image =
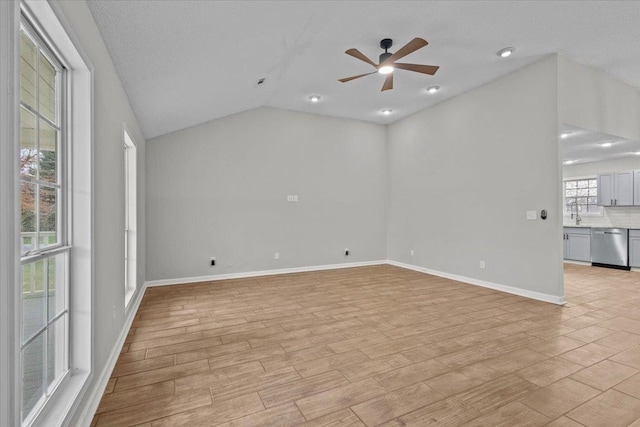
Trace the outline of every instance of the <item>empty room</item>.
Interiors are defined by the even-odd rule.
[[[640,426],[640,28],[640,1],[380,1],[8,0],[0,4],[0,426],[235,426],[500,426],[605,427]]]

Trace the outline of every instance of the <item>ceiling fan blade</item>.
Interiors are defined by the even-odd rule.
[[[344,83],[364,76],[376,73],[378,72],[376,71],[372,72],[359,75],[349,77],[341,79],[339,79],[339,81]]]
[[[427,41],[421,38],[415,38],[409,42],[404,46],[393,54],[382,63],[384,64],[389,64],[427,45],[428,43]]]
[[[393,63],[394,68],[402,69],[417,72],[432,75],[434,75],[439,68],[438,66],[424,65],[417,64],[397,63]]]
[[[377,68],[377,64],[376,64],[358,50],[354,48],[350,49],[348,49],[345,53],[356,58],[361,60]]]
[[[381,91],[384,91],[393,89],[393,73],[389,73],[386,78],[385,80],[382,88]]]

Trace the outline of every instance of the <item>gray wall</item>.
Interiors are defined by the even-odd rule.
[[[94,256],[93,313],[94,327],[94,374],[101,373],[124,325],[124,190],[123,123],[127,127],[138,148],[138,231],[138,287],[142,286],[146,278],[145,271],[144,199],[145,195],[145,142],[132,109],[98,30],[85,2],[69,1],[58,1],[59,6],[94,68],[94,142],[95,174],[94,191],[95,213]],[[112,314],[115,306],[115,320]]]
[[[147,148],[147,280],[176,279],[223,274],[385,259],[386,185],[386,131],[384,126],[351,120],[326,117],[262,107],[149,140]],[[299,202],[286,202],[287,195],[298,195]],[[209,259],[216,256],[217,266],[209,267]],[[349,248],[350,256],[343,256],[344,248]],[[280,260],[274,260],[274,252],[280,252]]]
[[[389,146],[390,205],[388,228],[388,259],[442,272],[556,296],[563,296],[560,200],[559,185],[561,180],[558,141],[557,94],[557,59],[553,56],[397,122],[389,127]],[[525,211],[547,209],[550,215],[548,220],[527,221]],[[479,260],[486,261],[486,269],[479,269]]]

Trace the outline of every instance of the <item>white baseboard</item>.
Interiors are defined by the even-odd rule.
[[[352,263],[324,265],[257,271],[182,278],[166,279],[149,281],[145,282],[145,287],[150,287],[203,282],[274,275],[316,271],[368,266],[387,264],[457,281],[492,289],[512,294],[555,304],[561,305],[566,303],[566,298],[528,290],[467,277],[434,270],[390,260],[378,260],[376,261],[356,262]]]
[[[561,305],[566,304],[566,298],[563,296],[557,296],[518,288],[514,287],[462,276],[434,270],[390,260],[386,260],[388,264],[432,275],[491,289],[550,303]]]
[[[154,280],[145,282],[145,286],[150,287],[169,285],[194,283],[212,281],[233,279],[285,274],[316,271],[369,266],[386,264],[387,260],[377,260],[375,261],[355,262],[351,263],[335,264],[300,267],[269,270],[224,274],[205,276],[192,277],[168,279]]]
[[[90,426],[94,415],[97,409],[119,356],[124,343],[140,304],[146,288],[146,282],[134,295],[125,310],[126,316],[122,329],[110,354],[105,365],[99,375],[95,376],[94,386],[91,389],[83,410],[77,419],[76,425],[81,426]]]

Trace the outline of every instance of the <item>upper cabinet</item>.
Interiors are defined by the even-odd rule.
[[[602,206],[634,206],[634,171],[626,171],[624,172],[610,173],[598,175],[598,204]],[[640,198],[636,197],[636,204],[640,206]]]
[[[636,206],[640,206],[640,170],[635,170],[634,173],[634,205]]]

